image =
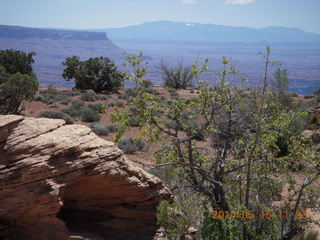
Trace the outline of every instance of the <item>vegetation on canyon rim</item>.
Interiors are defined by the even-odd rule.
[[[7,114],[11,113],[16,114],[20,113],[22,110],[20,107],[23,100],[32,100],[38,89],[38,82],[35,74],[32,68],[32,64],[34,63],[33,56],[36,54],[33,52],[27,54],[21,51],[15,50],[1,50],[0,53],[0,114]]]
[[[175,204],[162,203],[159,207],[158,221],[163,226],[171,239],[185,239],[188,234],[188,228],[194,226],[201,227],[198,238],[207,239],[271,239],[291,239],[303,233],[308,222],[312,222],[312,219],[296,219],[295,214],[302,209],[315,209],[319,207],[316,201],[319,191],[311,186],[320,176],[320,156],[310,139],[300,134],[308,122],[308,113],[300,109],[293,101],[287,91],[288,71],[279,68],[275,73],[275,79],[271,85],[268,80],[268,72],[270,61],[270,48],[268,47],[264,58],[266,65],[262,88],[248,91],[244,89],[243,84],[236,86],[232,84],[230,75],[238,75],[239,71],[224,57],[222,61],[222,68],[215,86],[210,85],[200,79],[202,73],[208,69],[207,59],[202,66],[197,60],[192,66],[193,77],[197,79],[199,94],[191,98],[175,98],[169,105],[159,96],[138,89],[147,71],[140,54],[128,56],[126,65],[130,73],[125,78],[137,84],[137,93],[130,101],[136,109],[133,115],[119,110],[114,112],[112,117],[119,125],[116,141],[130,128],[130,118],[134,117],[138,119],[140,124],[140,135],[151,143],[159,141],[163,143],[156,155],[160,167],[166,168],[158,170],[159,175],[171,188],[179,193]],[[231,218],[209,219],[211,210],[224,211],[252,211],[256,213],[268,209],[275,217],[279,211],[289,211],[289,217],[266,219],[261,218],[245,219]],[[204,147],[199,144],[204,138],[211,139],[211,146]],[[281,196],[283,188],[289,190],[286,197]],[[169,120],[176,124],[168,125]]]
[[[298,211],[307,209],[314,210],[320,207],[317,202],[320,191],[312,186],[320,176],[320,155],[311,139],[300,134],[309,122],[309,115],[302,106],[296,103],[288,92],[288,72],[278,67],[274,74],[274,80],[269,83],[270,47],[263,57],[266,66],[261,88],[249,89],[244,88],[245,79],[240,77],[235,65],[230,64],[229,59],[224,57],[216,84],[213,86],[201,80],[201,74],[208,70],[208,58],[201,65],[198,59],[190,68],[180,65],[174,69],[163,63],[162,68],[165,85],[169,88],[171,97],[168,101],[154,89],[150,87],[151,83],[144,79],[148,70],[142,59],[142,54],[128,56],[125,65],[127,73],[118,72],[111,61],[101,58],[92,58],[86,61],[80,61],[78,57],[66,58],[64,76],[68,79],[75,79],[76,86],[80,91],[58,93],[52,86],[42,91],[37,100],[50,104],[58,101],[69,106],[60,112],[46,111],[39,116],[65,119],[69,124],[78,118],[85,122],[92,122],[91,127],[96,134],[104,136],[117,130],[115,140],[125,153],[131,153],[144,148],[143,138],[150,143],[161,142],[163,146],[155,153],[159,165],[150,171],[159,176],[171,189],[178,200],[174,203],[162,202],[158,209],[158,221],[164,228],[169,239],[185,239],[190,233],[188,228],[193,227],[199,230],[193,238],[213,240],[277,239],[288,240],[303,234],[307,224],[313,221],[311,218],[303,219],[294,218]],[[33,98],[38,89],[38,83],[32,69],[33,53],[27,54],[19,51],[8,50],[0,52],[0,113],[21,113],[21,102]],[[234,211],[241,215],[243,211],[252,211],[256,213],[263,211],[271,211],[273,218],[232,218],[210,219],[212,210],[221,211]],[[98,93],[118,90],[124,79],[134,81],[137,87],[126,90],[122,98],[127,100],[129,110],[123,111],[123,102]],[[97,123],[100,118],[99,113],[104,113],[109,106],[115,109],[111,117],[119,124],[106,126]],[[192,79],[197,80],[196,94],[188,98],[181,98],[175,88],[184,88],[192,86]],[[140,136],[135,139],[123,138],[124,133],[132,127],[140,127]],[[86,105],[86,101],[98,100],[109,100],[105,103]],[[236,86],[231,79],[240,78],[241,84]],[[289,216],[278,217],[279,211],[288,212]],[[80,100],[69,98],[80,94]],[[19,65],[12,64],[14,58]],[[288,192],[283,196],[284,188]]]

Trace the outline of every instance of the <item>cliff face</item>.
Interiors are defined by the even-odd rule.
[[[159,179],[134,166],[113,143],[104,140],[96,136],[88,127],[80,125],[67,125],[61,120],[27,118],[19,116],[0,116],[0,239],[45,240],[84,239],[135,239],[140,240],[152,238],[156,230],[156,205],[163,199],[171,200],[172,196]]]
[[[107,40],[106,33],[98,32],[71,31],[61,30],[46,29],[34,28],[29,28],[16,26],[12,26],[0,25],[0,37],[5,38],[21,39],[32,38],[38,38],[42,39],[46,38],[50,39],[77,40],[86,40],[90,41],[103,40]]]
[[[123,51],[111,41],[107,38],[106,33],[79,31],[72,31],[30,28],[0,25],[0,50],[9,49],[14,49],[29,52],[33,51],[37,54],[34,58],[35,62],[33,66],[39,82],[41,86],[47,86],[49,83],[59,87],[74,87],[74,82],[63,79],[62,74],[64,67],[61,63],[68,57],[74,56],[79,56],[81,60],[85,60],[91,57],[98,57],[102,56],[107,57],[114,61],[118,64],[124,62]]]

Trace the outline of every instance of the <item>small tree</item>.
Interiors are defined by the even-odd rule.
[[[190,66],[184,66],[180,64],[176,67],[170,67],[167,63],[163,62],[161,62],[160,66],[160,70],[161,70],[165,86],[170,88],[179,89],[185,89],[185,88],[193,86],[192,79],[193,81],[192,67]]]
[[[274,93],[278,96],[284,96],[288,91],[289,80],[288,77],[289,73],[287,69],[283,69],[277,68],[274,74],[274,81],[272,81],[272,89]]]
[[[228,59],[223,58],[221,70],[215,88],[199,80],[199,94],[191,99],[178,98],[167,104],[158,96],[154,96],[142,91],[138,91],[136,97],[132,98],[132,103],[136,110],[133,116],[139,119],[142,136],[147,137],[150,142],[160,141],[164,143],[156,153],[156,158],[163,167],[169,168],[172,173],[180,176],[188,185],[183,187],[190,188],[199,194],[199,200],[211,210],[227,212],[234,210],[249,211],[251,218],[254,210],[256,215],[269,208],[273,215],[287,208],[290,218],[276,218],[270,219],[254,217],[249,220],[234,219],[230,218],[204,221],[203,226],[204,239],[220,240],[225,239],[239,240],[256,239],[275,240],[273,239],[289,240],[303,231],[303,225],[309,219],[299,219],[293,218],[297,211],[308,207],[315,208],[316,201],[312,197],[317,193],[308,191],[311,186],[320,176],[319,161],[320,155],[312,145],[301,136],[290,137],[289,146],[290,152],[284,157],[279,157],[277,143],[278,139],[290,130],[289,126],[296,117],[307,113],[290,111],[283,108],[276,99],[266,92],[266,87],[245,94],[242,86],[236,87],[231,85],[229,76],[238,72],[233,65],[229,65]],[[130,126],[130,115],[119,110],[112,114],[113,120],[118,121],[119,125],[116,142]],[[290,186],[288,199],[283,206],[274,206],[273,204],[282,189],[282,183],[274,177],[275,171]],[[297,164],[299,159],[306,163],[300,177],[304,177],[304,182],[295,182],[295,173],[291,172],[292,165]],[[207,69],[207,65],[199,66],[197,62],[193,64],[193,73],[196,78]],[[211,139],[212,147],[200,145],[199,133],[207,140]],[[136,80],[137,73],[141,72],[135,64],[132,80]],[[128,63],[137,63],[131,56]],[[168,121],[175,121],[174,125],[168,126]],[[159,117],[158,111],[164,112],[163,117]]]
[[[32,68],[33,60],[34,53],[32,52],[28,54],[21,51],[13,50],[2,50],[0,53],[0,113],[3,114],[10,114],[8,113],[16,114],[20,113],[22,109],[21,104],[23,100],[32,100],[38,89],[38,82]]]
[[[7,49],[5,50],[1,50],[0,53],[0,66],[3,66],[8,74],[13,74],[18,73],[31,75],[35,76],[32,66],[34,62],[33,58],[36,54],[34,52],[26,53],[22,51],[11,49]]]
[[[98,93],[105,92],[112,92],[118,90],[122,86],[123,80],[123,75],[117,69],[113,61],[106,57],[102,57],[90,58],[85,61],[80,61],[79,57],[75,56],[69,57],[62,63],[66,67],[63,72],[63,77],[68,81],[74,78],[75,82],[75,86],[77,89],[86,90],[91,89]]]

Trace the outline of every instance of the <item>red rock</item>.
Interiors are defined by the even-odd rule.
[[[0,216],[1,224],[0,239],[2,232],[6,234],[10,233],[11,239],[34,240],[93,239],[152,239],[157,229],[155,216],[157,204],[163,199],[172,200],[172,196],[159,179],[139,168],[125,158],[121,150],[116,147],[114,143],[108,142],[96,136],[88,127],[81,125],[66,125],[63,120],[24,118],[20,116],[0,116]]]

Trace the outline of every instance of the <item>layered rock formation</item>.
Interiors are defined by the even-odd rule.
[[[65,125],[65,121],[40,118],[39,119],[17,116],[0,116],[0,236],[6,239],[47,240],[82,239],[128,239],[151,239],[156,230],[156,205],[163,199],[171,200],[171,194],[162,184],[160,180],[132,164],[115,145],[96,136],[88,127],[80,125]]]

